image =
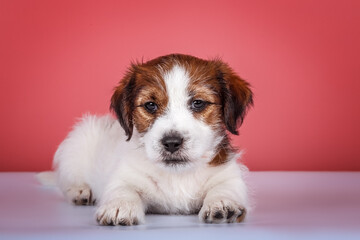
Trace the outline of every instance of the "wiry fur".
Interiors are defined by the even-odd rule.
[[[224,63],[219,60],[207,61],[190,56],[177,54],[161,57],[142,64],[134,64],[116,89],[112,98],[111,107],[118,117],[118,121],[109,115],[100,117],[88,115],[83,117],[61,144],[55,154],[54,161],[59,185],[68,200],[76,204],[88,205],[98,203],[96,217],[99,223],[104,225],[111,224],[130,225],[144,223],[144,213],[185,214],[199,213],[200,220],[213,223],[242,221],[249,206],[246,187],[243,178],[245,167],[235,162],[239,156],[230,145],[225,130],[237,135],[237,123],[242,121],[248,107],[252,102],[252,94],[247,83],[241,79]],[[161,139],[168,135],[177,136],[182,139],[180,149],[173,153],[165,150]],[[205,108],[200,110],[192,109],[191,104],[196,98],[207,102]],[[156,112],[150,113],[144,106],[150,101],[156,103],[158,107]]]

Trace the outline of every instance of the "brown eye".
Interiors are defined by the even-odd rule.
[[[144,104],[144,108],[150,113],[155,113],[157,111],[158,107],[156,103],[152,102],[147,102]]]
[[[206,106],[207,104],[208,103],[202,100],[193,100],[191,104],[191,108],[192,110],[197,112],[200,111],[202,111]]]

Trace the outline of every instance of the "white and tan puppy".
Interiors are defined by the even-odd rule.
[[[229,223],[243,221],[248,207],[247,192],[243,177],[246,168],[235,162],[239,156],[229,143],[227,132],[238,135],[237,126],[241,124],[247,109],[252,103],[252,94],[249,84],[236,75],[228,65],[219,60],[204,60],[187,55],[174,54],[160,57],[145,63],[133,64],[116,88],[111,100],[111,108],[117,115],[117,121],[111,116],[85,116],[72,130],[56,151],[54,161],[58,184],[68,200],[79,205],[91,205],[96,202],[98,206],[96,214],[97,221],[102,225],[131,225],[144,223],[145,213],[175,214],[199,214],[200,220],[209,223]]]

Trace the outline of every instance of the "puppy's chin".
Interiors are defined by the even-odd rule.
[[[190,161],[189,159],[182,157],[166,157],[168,158],[164,158],[162,161],[166,168],[167,167],[173,167],[177,168],[186,167],[188,164],[189,166]]]
[[[191,170],[195,167],[191,159],[185,156],[179,155],[181,154],[167,155],[168,154],[164,155],[159,159],[158,160],[159,165],[160,163],[160,167],[166,171],[172,172],[174,173],[178,172],[178,173]]]

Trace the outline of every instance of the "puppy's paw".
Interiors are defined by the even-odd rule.
[[[118,200],[113,200],[109,202],[102,205],[97,209],[96,216],[97,221],[101,225],[119,225],[126,226],[137,225],[144,222],[145,213],[141,206],[135,202]]]
[[[67,199],[76,205],[94,205],[96,201],[96,200],[93,196],[92,192],[90,188],[87,184],[82,184],[84,185],[74,186],[70,187],[66,192],[66,195]]]
[[[215,201],[217,202],[212,202],[208,204],[203,205],[199,213],[199,216],[200,220],[206,223],[228,223],[241,222],[244,220],[246,213],[246,209],[242,206],[234,202],[230,201]]]

